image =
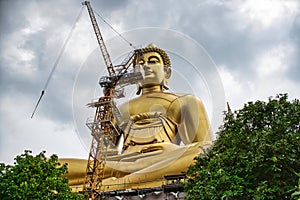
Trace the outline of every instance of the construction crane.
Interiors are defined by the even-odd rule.
[[[119,135],[120,137],[121,131],[116,124],[118,112],[114,99],[123,96],[123,87],[127,85],[136,84],[142,79],[141,69],[135,64],[135,60],[137,60],[140,55],[140,50],[134,50],[128,55],[120,65],[114,66],[111,61],[110,56],[106,47],[94,14],[89,1],[82,2],[82,4],[87,6],[88,11],[99,46],[105,62],[106,67],[108,71],[108,76],[101,77],[99,83],[103,90],[103,96],[99,98],[96,102],[89,103],[88,106],[96,108],[96,112],[92,121],[87,121],[87,125],[91,131],[92,139],[86,171],[86,177],[82,192],[88,193],[90,199],[101,199],[102,183],[108,150],[110,145],[116,145]],[[130,71],[130,66],[133,66],[134,69]]]

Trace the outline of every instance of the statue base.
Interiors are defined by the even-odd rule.
[[[120,184],[117,188],[121,188],[117,190],[107,190],[103,191],[100,195],[102,200],[120,200],[124,199],[131,200],[137,200],[141,199],[150,200],[173,200],[184,199],[186,195],[184,191],[183,184],[186,179],[186,177],[183,173],[182,175],[178,175],[164,176],[164,179],[162,179],[162,185],[159,187],[153,187],[149,188],[143,187],[143,184],[141,183],[140,187],[136,188],[128,189],[121,189],[123,185],[123,188],[127,188],[124,184]],[[80,192],[80,188],[72,187],[73,192]]]

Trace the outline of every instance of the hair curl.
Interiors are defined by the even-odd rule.
[[[153,44],[149,44],[148,46],[138,50],[142,54],[146,53],[155,52],[159,54],[162,58],[163,62],[166,67],[171,67],[171,62],[169,57],[167,53],[163,50],[157,47]]]

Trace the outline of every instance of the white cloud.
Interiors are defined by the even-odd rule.
[[[284,20],[292,15],[295,15],[299,10],[299,3],[295,0],[287,0],[289,1],[281,0],[248,0],[244,1],[241,0],[232,2],[232,6],[239,10],[240,17],[244,18],[244,22],[251,24],[254,23],[259,29],[263,29],[268,28],[274,24],[282,23]]]
[[[245,102],[248,98],[249,90],[252,90],[251,83],[251,82],[243,80],[241,78],[238,73],[234,73],[236,72],[230,70],[227,66],[223,65],[219,67],[219,73],[222,80],[225,93],[225,98],[226,100],[229,104],[232,110],[240,109]]]
[[[6,50],[2,52],[2,53],[1,57],[5,63],[8,63],[5,67],[9,68],[14,71],[14,73],[21,75],[29,75],[31,74],[34,67],[31,62],[35,58],[35,54],[32,50],[28,49],[22,47],[27,39],[28,35],[32,34],[33,30],[32,32],[29,28],[25,28],[17,32],[11,33],[8,38],[4,41],[2,48]]]
[[[288,69],[289,59],[295,50],[291,44],[280,44],[276,46],[269,50],[265,51],[265,53],[258,57],[257,61],[256,62],[253,67],[254,67],[256,72],[258,76],[264,79],[267,76],[280,76]]]
[[[252,71],[243,74],[243,73],[238,72],[238,69],[234,70],[227,66],[223,65],[219,67],[220,75],[222,79],[225,91],[226,99],[229,103],[233,110],[242,108],[244,103],[247,103],[248,101],[265,100],[269,97],[281,93],[288,93],[290,98],[299,98],[300,90],[298,86],[290,80],[286,72],[289,67],[289,61],[295,52],[292,44],[287,43],[285,44],[281,44],[276,46],[271,49],[266,50],[262,55],[257,55],[256,61],[252,62],[251,67]],[[251,72],[251,75],[247,74]]]
[[[226,96],[231,97],[235,96],[241,93],[242,91],[241,81],[238,80],[236,76],[231,72],[226,69],[228,67],[224,66],[220,66],[219,68],[219,72],[226,92]]]
[[[7,105],[5,107],[1,106],[0,113],[1,111],[1,136],[0,157],[1,158],[0,162],[5,162],[12,163],[15,156],[21,154],[25,149],[32,150],[36,153],[46,150],[48,155],[57,154],[61,157],[68,157],[72,156],[81,157],[85,157],[87,153],[82,147],[82,145],[76,133],[72,124],[60,123],[47,119],[36,116],[32,119],[30,119],[31,107],[32,104],[31,99],[23,96],[18,93],[9,95],[2,96],[1,101],[1,105]]]

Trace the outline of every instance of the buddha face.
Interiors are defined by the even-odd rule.
[[[140,60],[139,59],[139,63],[143,68],[145,72],[145,77],[142,84],[144,86],[142,87],[147,87],[157,85],[162,85],[163,81],[167,78],[166,70],[164,66],[163,60],[160,54],[156,52],[150,52],[148,53],[144,53]]]

